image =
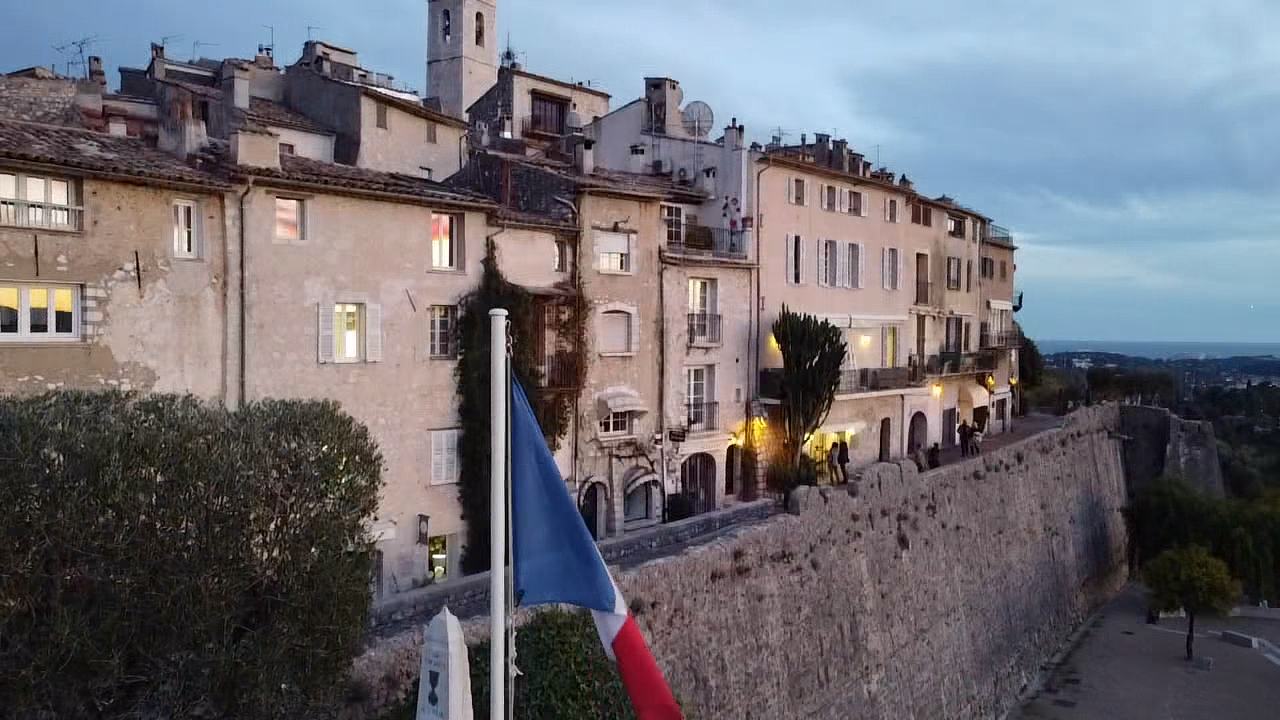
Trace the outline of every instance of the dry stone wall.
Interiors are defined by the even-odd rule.
[[[615,576],[670,683],[698,719],[877,718],[912,719],[1000,717],[1072,630],[1126,579],[1125,484],[1115,406],[1084,409],[1066,419],[1062,427],[968,461],[920,474],[911,463],[873,465],[850,493],[843,488],[803,488],[794,495],[793,514],[774,517],[683,553]],[[409,635],[373,648],[358,664],[359,673],[391,697],[416,666],[418,638]]]

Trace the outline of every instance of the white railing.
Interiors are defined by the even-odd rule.
[[[78,207],[13,199],[0,200],[0,226],[31,228],[57,230],[80,230],[83,209]]]

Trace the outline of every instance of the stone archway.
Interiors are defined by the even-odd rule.
[[[909,454],[913,454],[926,446],[928,438],[927,418],[923,412],[917,411],[911,417],[908,434],[908,442],[907,449]]]
[[[687,505],[687,515],[701,514],[715,509],[716,493],[716,461],[710,453],[696,453],[685,459],[681,466],[680,487],[680,494]]]

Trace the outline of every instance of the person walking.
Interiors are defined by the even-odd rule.
[[[837,461],[838,461],[842,478],[842,482],[846,484],[850,481],[847,468],[850,461],[849,449],[847,441],[840,440]]]
[[[833,442],[829,451],[827,459],[828,463],[828,471],[831,484],[833,485],[838,483],[838,471],[839,447],[837,443]]]
[[[971,432],[970,447],[970,454],[975,456],[979,454],[983,437],[983,433],[981,427],[975,426]]]
[[[970,453],[971,429],[967,420],[962,420],[958,428],[958,433],[962,457],[968,457]]]

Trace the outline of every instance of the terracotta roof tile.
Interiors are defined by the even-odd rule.
[[[265,178],[271,178],[308,184],[392,194],[406,197],[447,202],[489,206],[495,205],[489,198],[469,191],[450,187],[437,182],[402,174],[376,171],[345,165],[317,161],[297,156],[281,156],[281,169],[238,167],[235,171]]]
[[[333,131],[304,115],[291,109],[284,105],[263,98],[251,97],[247,118],[261,124],[288,127],[312,133],[333,134]]]
[[[70,127],[0,120],[0,159],[5,159],[58,166],[119,176],[219,187],[228,186],[226,180],[215,173],[199,170],[137,138],[121,137]]]

